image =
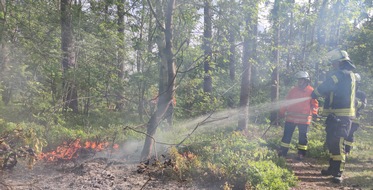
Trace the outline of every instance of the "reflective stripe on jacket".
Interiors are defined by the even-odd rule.
[[[355,80],[355,76],[353,72],[345,70],[337,70],[321,84],[313,91],[312,96],[314,98],[321,96],[325,97],[324,107],[322,115],[326,116],[333,113],[337,116],[347,116],[353,118],[355,117],[355,89],[356,91],[355,84],[356,86]]]
[[[314,89],[309,85],[304,89],[300,89],[300,88],[296,86],[291,89],[288,93],[285,100],[289,100],[302,98],[309,97],[310,99],[305,100],[301,102],[297,103],[287,106],[286,105],[281,107],[280,110],[280,115],[285,115],[286,117],[285,121],[300,124],[310,124],[312,119],[312,114],[317,114],[318,108],[318,101],[315,99],[311,99],[311,94]]]

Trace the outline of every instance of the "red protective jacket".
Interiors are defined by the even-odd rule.
[[[286,97],[286,100],[289,100],[303,98],[307,97],[311,98],[304,101],[289,105],[285,105],[280,108],[280,116],[285,116],[287,122],[290,122],[298,124],[310,124],[312,119],[312,115],[318,113],[318,102],[316,99],[312,99],[311,97],[311,93],[312,93],[314,89],[309,85],[304,89],[300,89],[300,88],[296,86],[291,89]],[[287,104],[288,102],[284,103]]]

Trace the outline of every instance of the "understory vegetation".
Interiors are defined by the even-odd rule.
[[[260,124],[249,125],[249,134],[243,135],[243,133],[235,130],[236,126],[222,121],[214,122],[203,125],[185,125],[181,121],[172,128],[165,128],[161,127],[154,139],[162,153],[171,158],[172,167],[166,167],[166,173],[176,180],[210,181],[223,189],[288,189],[297,185],[297,179],[292,170],[288,167],[284,158],[278,157],[277,152],[284,129],[280,126],[272,126]],[[94,123],[100,123],[97,117],[89,121],[93,123],[91,127],[81,127],[77,125],[68,128],[68,121],[62,125],[49,125],[48,127],[25,121],[21,123],[10,122],[3,118],[0,122],[1,140],[11,144],[13,148],[27,146],[31,147],[37,154],[52,150],[64,142],[76,139],[102,141],[123,145],[126,141],[135,140],[141,141],[145,138],[146,128],[129,123],[125,126],[117,123],[100,126],[95,126]],[[324,120],[313,122],[309,134],[309,147],[307,157],[328,161],[328,154],[324,144],[325,140]],[[371,159],[372,145],[368,131],[373,128],[365,125],[362,130],[357,132],[357,142],[353,150],[359,154],[354,154],[349,158],[351,162]],[[290,152],[295,153],[298,136],[297,129],[293,135]],[[350,172],[355,176],[354,181],[360,181],[368,187],[368,183],[364,182],[365,176],[361,173]],[[107,121],[116,121],[116,115],[106,117]],[[28,162],[30,169],[37,160],[32,160]],[[7,111],[2,108],[2,112]]]
[[[178,180],[211,180],[222,189],[287,189],[296,186],[298,180],[284,160],[276,155],[283,131],[277,114],[279,106],[289,90],[297,83],[293,76],[299,71],[308,71],[313,88],[321,83],[332,69],[327,56],[332,49],[346,50],[356,67],[355,72],[361,75],[360,89],[366,92],[369,106],[373,87],[371,80],[373,73],[373,25],[372,0],[330,1],[290,1],[272,0],[268,1],[248,0],[116,0],[104,1],[100,0],[14,1],[0,1],[0,169],[9,168],[17,164],[15,158],[24,159],[29,169],[39,160],[40,154],[54,151],[62,145],[67,146],[72,143],[78,147],[87,142],[102,142],[109,148],[131,154],[140,161],[154,157],[159,161],[162,155],[171,156],[172,167],[161,168],[170,171],[165,173]],[[323,160],[328,160],[323,120],[313,122],[309,136],[309,148],[307,157]],[[372,158],[372,133],[359,131],[355,152],[349,159],[370,163]],[[351,173],[356,181],[361,181],[364,186],[372,172]],[[367,131],[371,131],[372,119],[371,107],[367,107],[364,120]],[[290,152],[295,153],[298,133],[293,134]]]
[[[250,138],[239,132],[234,131],[232,127],[217,129],[212,129],[213,131],[197,133],[190,136],[183,145],[178,147],[170,146],[167,153],[175,163],[171,169],[171,173],[177,180],[207,180],[221,183],[220,186],[227,189],[233,188],[238,189],[246,188],[249,189],[286,189],[296,185],[297,180],[293,173],[287,167],[284,159],[277,156],[276,147],[280,139],[280,135],[272,135],[265,140],[260,138],[259,134]],[[128,139],[143,139],[144,135],[138,132],[145,129],[133,130],[123,130],[124,126],[115,125],[104,127],[99,130],[92,131],[91,129],[77,128],[73,129],[62,126],[51,126],[48,128],[32,123],[23,122],[18,124],[2,120],[0,124],[1,137],[5,137],[8,134],[14,134],[17,130],[17,139],[23,139],[12,146],[19,147],[26,145],[32,147],[38,154],[43,150],[53,150],[62,142],[76,139],[106,141],[122,144]],[[323,153],[317,150],[322,148],[322,139],[316,139],[312,138],[311,142],[310,155],[316,157]],[[184,133],[189,130],[183,129],[175,129],[177,130],[160,131],[160,135],[165,136],[170,135],[170,133]],[[268,134],[280,134],[282,129],[273,127]],[[265,131],[265,126],[250,126],[257,131]]]

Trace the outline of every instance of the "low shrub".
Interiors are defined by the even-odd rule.
[[[200,135],[194,138],[195,144],[191,143],[187,148],[180,149],[179,152],[190,152],[198,158],[199,162],[193,161],[200,164],[189,164],[189,170],[200,171],[202,176],[209,176],[210,180],[214,177],[216,181],[223,182],[228,182],[229,186],[235,189],[288,189],[296,184],[297,179],[292,172],[288,170],[285,166],[284,160],[278,158],[275,151],[269,149],[257,140],[249,140],[239,132],[228,133],[230,134],[220,133],[212,135]],[[179,160],[178,164],[183,168],[187,168],[185,165],[186,163]],[[225,186],[228,184],[221,184],[221,186]],[[202,175],[206,173],[210,175]]]

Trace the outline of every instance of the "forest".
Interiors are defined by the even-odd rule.
[[[106,148],[126,156],[139,163],[159,162],[164,158],[170,162],[161,168],[177,180],[200,179],[204,176],[219,182],[219,189],[288,189],[299,185],[299,177],[287,165],[288,160],[278,157],[276,152],[281,140],[283,121],[278,115],[279,107],[289,89],[296,84],[295,73],[304,70],[310,74],[312,86],[317,87],[324,79],[331,67],[326,57],[328,52],[335,49],[345,50],[357,68],[353,71],[361,75],[361,89],[367,94],[368,104],[364,111],[362,122],[364,127],[357,136],[356,155],[352,155],[351,160],[368,163],[367,168],[373,168],[373,142],[371,138],[373,109],[370,105],[373,86],[370,80],[373,76],[373,0],[312,0],[306,1],[282,0],[48,0],[0,0],[0,163],[5,169],[10,159],[28,158],[26,166],[30,168],[42,160],[71,159],[84,146],[99,150]],[[326,160],[320,165],[327,163],[328,153],[323,144],[325,140],[324,120],[312,122],[308,158],[316,160]],[[371,181],[373,173],[368,171],[360,172],[351,170],[350,181],[345,182],[346,187],[373,188]],[[72,154],[51,155],[62,145],[74,145]],[[13,189],[8,185],[0,179],[0,185]],[[14,153],[22,149],[22,154]],[[13,160],[12,167],[18,162]]]

